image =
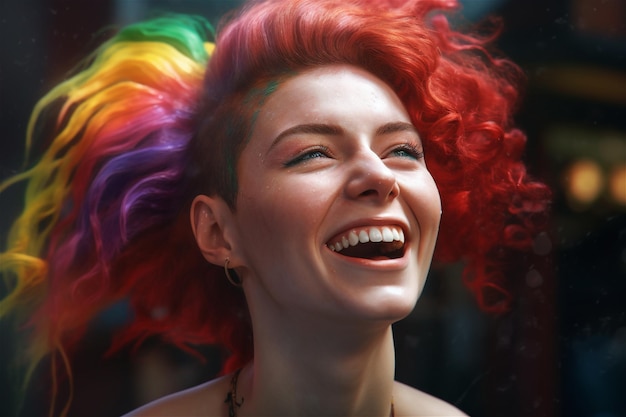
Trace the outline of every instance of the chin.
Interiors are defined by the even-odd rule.
[[[413,310],[419,297],[419,292],[405,287],[393,287],[386,288],[380,293],[370,295],[363,306],[363,313],[368,319],[385,322],[391,324],[407,317]]]

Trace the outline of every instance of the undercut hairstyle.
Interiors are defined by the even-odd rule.
[[[49,92],[35,107],[27,132],[27,144],[45,142],[50,145],[34,166],[0,184],[0,192],[21,181],[26,186],[24,210],[12,226],[5,251],[0,256],[0,269],[11,291],[0,303],[0,316],[15,314],[19,323],[28,325],[30,371],[48,354],[64,360],[63,368],[70,372],[66,354],[98,315],[115,303],[128,303],[133,319],[117,334],[112,350],[156,336],[190,352],[199,344],[218,344],[227,352],[224,373],[239,367],[252,358],[253,346],[249,314],[242,291],[228,284],[222,267],[208,264],[197,249],[188,220],[191,201],[196,194],[220,195],[234,211],[237,207],[237,176],[239,155],[249,139],[257,112],[284,80],[313,67],[342,64],[363,68],[389,85],[402,101],[424,144],[426,162],[441,194],[443,213],[435,259],[444,262],[465,261],[464,281],[485,311],[504,312],[513,301],[506,260],[530,249],[534,238],[545,227],[550,196],[547,186],[528,177],[522,159],[527,137],[513,125],[512,115],[524,77],[517,65],[493,53],[492,43],[497,34],[483,35],[454,31],[445,15],[459,8],[455,0],[271,0],[252,3],[220,23],[216,36],[206,20],[197,16],[171,15],[130,25],[100,47],[86,62],[85,68]]]

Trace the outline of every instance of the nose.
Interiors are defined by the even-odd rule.
[[[352,199],[359,199],[372,201],[376,203],[382,203],[390,201],[396,198],[400,195],[400,189],[395,174],[383,161],[375,152],[367,150],[355,155],[350,171],[349,178],[345,188],[346,195]]]

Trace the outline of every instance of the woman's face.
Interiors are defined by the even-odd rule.
[[[313,314],[317,317],[354,318],[396,321],[410,313],[423,287],[434,249],[441,211],[438,191],[422,157],[422,144],[400,100],[386,84],[369,73],[351,66],[341,65],[311,69],[287,80],[270,96],[259,110],[250,140],[243,151],[238,164],[239,191],[233,220],[237,231],[236,250],[245,264],[239,269],[251,310],[272,308],[288,314]]]

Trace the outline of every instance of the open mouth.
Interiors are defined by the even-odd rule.
[[[404,255],[405,245],[405,239],[404,234],[401,228],[394,226],[385,226],[381,227],[370,227],[351,230],[330,240],[326,245],[332,250],[345,256],[357,258],[362,258],[376,260],[395,259],[400,258]]]

